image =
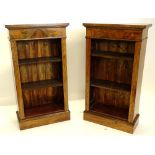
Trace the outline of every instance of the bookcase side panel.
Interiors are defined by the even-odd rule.
[[[139,111],[139,105],[140,99],[141,89],[143,74],[144,65],[145,57],[146,47],[147,39],[144,39],[143,41],[138,44],[142,44],[140,45],[139,46],[139,62],[136,63],[138,63],[137,78],[136,76],[137,80],[137,84],[135,90],[134,99],[133,97],[134,101],[134,102],[131,103],[130,106],[129,117],[129,121],[131,121],[132,122],[138,113]],[[132,97],[132,95],[130,99],[131,101]]]
[[[90,73],[91,59],[91,39],[86,38],[86,81],[85,92],[85,96],[86,108],[85,106],[86,111],[89,111],[90,101]]]
[[[63,72],[62,70],[63,74],[63,84],[64,98],[64,107],[65,111],[68,111],[68,88],[67,73],[67,63],[66,48],[66,38],[62,38],[61,40],[61,44],[62,58],[62,68]]]
[[[11,39],[11,44],[12,56],[14,68],[15,81],[16,85],[17,97],[18,103],[19,115],[20,119],[21,119],[25,118],[24,111],[24,107],[22,93],[21,85],[20,74],[18,60],[18,56],[17,52],[16,41],[12,40]]]
[[[141,41],[139,41],[135,43],[135,50],[134,55],[133,70],[132,77],[131,88],[130,103],[129,112],[128,121],[132,123],[134,119],[135,102],[135,101],[137,86],[138,75],[139,61],[140,57],[141,45]]]
[[[137,88],[136,92],[138,93],[136,93],[135,106],[134,116],[136,116],[138,114],[139,110],[140,97],[141,93],[141,88],[143,76],[143,72],[145,60],[145,56],[146,50],[147,39],[144,39],[142,42],[140,54],[139,68],[138,75]]]

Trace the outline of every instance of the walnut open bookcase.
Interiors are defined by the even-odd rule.
[[[70,113],[68,109],[68,101],[67,78],[66,50],[66,28],[68,25],[68,23],[63,23],[61,24],[55,24],[33,25],[6,25],[6,27],[9,31],[12,53],[17,94],[18,104],[18,108],[17,115],[19,122],[20,129],[24,129],[58,122],[68,120],[70,119]]]
[[[138,25],[105,24],[101,24],[86,23],[82,24],[86,27],[86,99],[85,97],[86,107],[84,113],[84,120],[85,120],[103,125],[131,133],[133,132],[138,123],[139,117],[138,111],[140,95],[144,62],[145,54],[146,43],[147,39],[148,29],[151,25]]]

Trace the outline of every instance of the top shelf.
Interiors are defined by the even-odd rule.
[[[104,51],[93,50],[91,54],[91,56],[98,57],[108,58],[121,59],[131,59],[131,61],[134,57],[134,54],[132,53],[122,53],[118,52]]]

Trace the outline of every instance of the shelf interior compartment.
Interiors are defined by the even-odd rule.
[[[50,86],[48,87],[32,89],[24,89],[22,90],[23,96],[24,106],[25,116],[28,117],[33,117],[35,116],[47,114],[57,112],[64,111],[64,102],[63,87],[54,87]]]
[[[24,105],[24,110],[26,118],[53,113],[57,112],[64,111],[64,100],[62,70],[62,58],[61,43],[61,39],[59,38],[51,38],[50,39],[46,39],[24,40],[19,40],[15,43],[17,43],[17,48],[19,67],[21,84],[22,88],[23,101]]]
[[[38,116],[49,114],[51,113],[62,112],[64,111],[64,107],[63,104],[47,104],[43,106],[38,106],[27,109],[25,109],[25,114],[26,118],[28,118]]]
[[[131,59],[110,59],[99,57],[91,57],[91,80],[94,81],[109,81],[114,82],[120,84],[124,84],[131,85],[132,74],[133,64],[133,60]],[[110,82],[109,83],[110,85]]]
[[[117,90],[111,90],[102,88],[94,87],[90,87],[90,111],[95,112],[99,114],[102,114],[117,118],[125,120],[129,119],[128,118],[129,105],[130,97],[130,92],[123,91]]]
[[[20,66],[19,66],[21,81],[22,84],[25,83],[37,82],[37,80],[39,85],[39,81],[54,80],[62,81],[62,58],[61,43],[61,39],[38,39],[36,40],[27,40],[17,41],[17,49],[19,62]],[[45,85],[49,82],[44,82],[46,83]],[[36,85],[35,83],[31,85]]]
[[[22,65],[19,67],[21,80],[22,84],[25,83],[37,82],[38,81],[54,80],[62,81],[62,63],[61,61],[59,62],[53,62],[41,63],[25,65]]]
[[[29,40],[17,41],[17,45],[18,59],[21,61],[25,59],[27,59],[24,61],[31,59],[30,62],[33,58],[37,59],[35,58],[55,57],[59,57],[60,59],[62,58],[61,45],[61,39],[43,39],[45,40],[39,39],[41,40],[37,39],[39,40]]]
[[[96,51],[100,51],[109,52],[109,56],[111,51],[111,55],[115,56],[114,53],[119,54],[116,56],[121,56],[125,57],[125,54],[127,54],[127,56],[131,56],[134,55],[135,43],[134,41],[128,41],[118,40],[114,40],[98,39],[91,39],[91,50],[92,52]]]
[[[90,101],[89,110],[96,113],[104,115],[106,115],[124,120],[128,119],[129,108],[131,89],[131,85],[133,65],[134,56],[135,42],[131,41],[114,40],[98,39],[92,39],[91,42],[91,59],[90,74],[91,72],[90,79]]]
[[[94,112],[98,114],[105,115],[115,118],[121,119],[123,120],[127,120],[128,118],[128,109],[124,108],[120,108],[109,105],[94,103],[93,106],[92,106],[90,111]]]

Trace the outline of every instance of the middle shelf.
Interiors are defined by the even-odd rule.
[[[60,62],[63,60],[59,57],[40,57],[36,58],[32,58],[24,59],[19,59],[19,65],[23,65],[32,64],[40,63],[55,62]]]
[[[63,82],[59,80],[44,80],[40,81],[30,82],[22,83],[22,88],[25,89],[32,89],[39,88],[50,87],[48,86],[53,87],[58,87],[63,86]]]
[[[109,89],[114,90],[118,90],[130,92],[131,90],[131,86],[128,84],[118,83],[106,80],[91,80],[90,85],[90,86],[95,87]]]

